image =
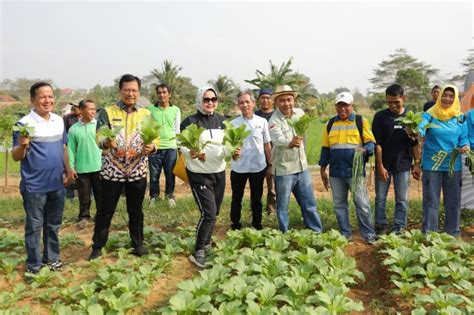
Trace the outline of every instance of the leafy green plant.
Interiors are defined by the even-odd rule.
[[[228,121],[224,121],[224,125],[227,127],[224,130],[224,136],[222,144],[226,146],[227,149],[230,153],[230,155],[226,157],[226,162],[230,161],[232,156],[235,152],[236,149],[241,148],[244,144],[245,139],[252,133],[251,131],[246,129],[246,125],[242,123],[239,127],[235,127],[232,123]]]
[[[23,137],[32,137],[34,133],[34,127],[27,124],[21,125],[18,124],[13,126],[12,129],[15,132],[19,132],[20,136]]]
[[[155,119],[154,120],[152,116],[148,116],[143,119],[141,124],[140,135],[145,145],[150,144],[156,139],[159,138],[160,133],[159,132],[160,126]]]
[[[180,146],[184,147],[190,150],[196,151],[197,152],[201,152],[204,148],[211,141],[201,144],[200,139],[201,134],[206,130],[203,127],[199,127],[195,124],[191,124],[185,128],[181,133],[176,135],[176,139],[178,140]]]
[[[106,125],[104,125],[97,130],[97,138],[99,142],[106,141],[104,140],[109,140],[113,141],[120,132],[122,129],[122,127],[115,127],[111,129]]]
[[[296,135],[300,136],[304,136],[311,124],[317,120],[317,117],[307,114],[304,115],[298,118],[288,119],[288,123],[295,131]]]
[[[460,154],[461,154],[458,148],[455,149],[450,152],[450,158],[448,167],[448,171],[449,177],[453,177],[454,173],[455,166]],[[466,164],[471,172],[471,174],[474,174],[474,151],[469,150],[465,153],[466,155]]]
[[[419,129],[418,130],[418,125],[422,122],[423,118],[422,116],[422,112],[415,113],[412,111],[408,111],[406,115],[402,117],[400,117],[394,120],[400,122],[400,126],[401,125],[405,127],[410,131],[414,133],[418,133]],[[431,128],[439,128],[440,126],[436,124],[432,123],[428,123],[424,128],[426,129]]]
[[[353,156],[352,175],[351,190],[352,198],[355,200],[356,197],[364,194],[366,187],[366,183],[364,173],[365,173],[365,169],[364,156],[363,151],[359,150],[355,150],[354,157]]]

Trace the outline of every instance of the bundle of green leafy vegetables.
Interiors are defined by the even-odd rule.
[[[415,113],[412,111],[408,111],[406,115],[403,117],[396,118],[394,121],[400,122],[400,126],[401,125],[405,127],[410,131],[416,134],[420,131],[419,130],[418,126],[421,122],[423,120],[422,116],[422,112]],[[429,123],[423,127],[425,128],[423,129],[434,128],[439,128],[439,125],[433,123]]]
[[[355,203],[356,196],[363,194],[366,186],[364,171],[365,166],[364,159],[364,155],[363,151],[356,150],[353,159],[352,171],[351,194]]]
[[[111,129],[106,125],[104,125],[97,130],[97,135],[99,143],[100,142],[107,140],[109,140],[113,141],[120,132],[122,128],[123,127],[115,127]]]
[[[201,127],[199,127],[195,124],[191,124],[185,128],[181,133],[176,135],[176,139],[178,140],[180,146],[184,147],[190,150],[197,151],[199,154],[210,141],[203,144],[200,143],[200,138],[201,134],[206,130]]]
[[[296,135],[300,136],[304,136],[311,123],[317,119],[318,118],[312,115],[306,114],[298,118],[288,119],[288,123],[295,131]]]
[[[454,170],[456,162],[460,154],[461,154],[458,148],[452,150],[450,155],[450,159],[448,169],[448,174],[451,178],[454,174]],[[465,154],[466,154],[466,165],[469,169],[472,175],[474,175],[474,151],[473,151],[469,149]]]
[[[160,133],[159,132],[160,126],[152,116],[148,116],[143,119],[143,120],[141,124],[141,128],[140,135],[145,145],[150,144],[156,139],[158,138]]]
[[[232,123],[228,121],[224,121],[225,127],[224,132],[223,145],[225,145],[227,149],[231,154],[225,158],[227,162],[231,160],[232,155],[234,154],[237,149],[242,147],[246,138],[251,134],[251,131],[246,129],[246,125],[244,124],[240,125],[239,127],[235,127]]]
[[[20,136],[23,137],[30,137],[33,135],[34,131],[34,127],[27,124],[23,124],[25,125],[14,125],[12,128],[13,131],[15,131],[19,132]]]

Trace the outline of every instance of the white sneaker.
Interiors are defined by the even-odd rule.
[[[169,198],[168,200],[168,204],[169,208],[175,208],[176,206],[176,200],[175,202],[174,198]]]
[[[151,198],[149,202],[149,207],[154,207],[156,206],[156,202],[157,202],[156,198]]]

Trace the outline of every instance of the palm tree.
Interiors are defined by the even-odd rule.
[[[238,88],[234,81],[225,75],[218,75],[217,80],[209,80],[207,83],[209,84],[216,90],[220,105],[223,107],[224,111],[229,111],[235,103],[235,97],[238,92]]]

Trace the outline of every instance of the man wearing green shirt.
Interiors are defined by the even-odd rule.
[[[79,108],[82,114],[81,119],[70,128],[68,135],[68,144],[69,162],[73,178],[77,181],[80,208],[79,213],[79,229],[85,228],[87,223],[90,218],[91,194],[91,188],[94,195],[97,211],[101,205],[101,184],[100,180],[101,160],[101,151],[96,142],[96,125],[97,121],[95,120],[96,106],[92,100],[84,100],[79,103]]]
[[[149,156],[150,184],[150,205],[153,206],[160,195],[160,189],[159,185],[161,172],[164,171],[165,177],[165,196],[168,200],[169,207],[172,208],[176,206],[174,194],[175,184],[175,176],[172,172],[177,160],[177,145],[175,136],[180,133],[181,113],[179,107],[170,104],[171,90],[169,86],[165,84],[160,84],[156,86],[156,92],[158,100],[156,104],[148,106],[148,109],[154,118],[160,126],[160,144],[156,154]]]

